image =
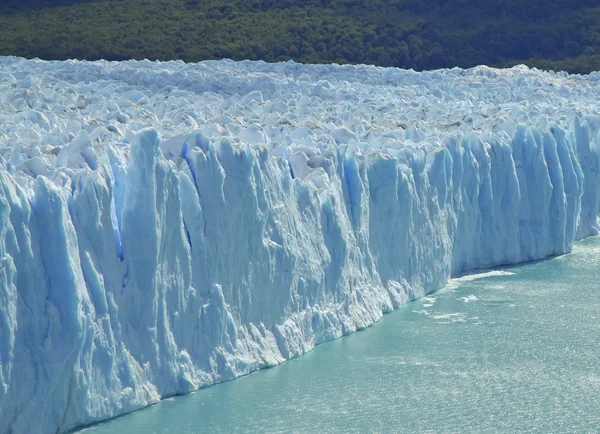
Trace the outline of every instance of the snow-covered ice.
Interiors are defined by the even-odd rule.
[[[442,287],[451,278],[470,270],[537,259],[570,251],[574,240],[599,232],[600,74],[569,76],[516,67],[507,71],[481,67],[420,73],[364,66],[311,66],[288,63],[213,61],[198,64],[142,62],[46,62],[4,57],[0,65],[0,432],[52,433],[104,419],[295,357],[322,342],[373,324],[385,312]]]

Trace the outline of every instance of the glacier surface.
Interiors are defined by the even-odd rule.
[[[0,433],[58,433],[137,409],[160,400],[276,364],[306,352],[319,343],[368,326],[390,310],[442,287],[450,278],[470,270],[537,259],[568,252],[576,239],[599,233],[600,73],[582,77],[536,71],[522,66],[503,71],[483,67],[418,73],[377,67],[219,61],[190,64],[179,62],[48,62],[0,56]]]

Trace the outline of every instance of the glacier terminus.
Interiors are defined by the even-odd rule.
[[[167,397],[185,393],[297,357],[318,344],[371,325],[385,313],[443,287],[450,278],[470,270],[534,260],[571,251],[574,241],[598,233],[600,193],[600,72],[582,76],[540,71],[522,66],[504,70],[483,67],[420,72],[378,67],[220,61],[198,63],[134,61],[118,62],[42,61],[0,56],[0,433],[52,433],[65,431],[139,409]]]

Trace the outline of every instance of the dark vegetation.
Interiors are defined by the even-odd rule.
[[[223,58],[275,61],[292,59],[309,63],[365,63],[422,70],[456,66],[469,67],[480,64],[507,66],[522,63],[543,68],[582,73],[600,69],[600,0],[262,0],[0,0],[0,54],[57,59],[67,58],[121,60],[127,58],[194,61]]]

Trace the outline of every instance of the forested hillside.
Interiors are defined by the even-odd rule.
[[[82,59],[181,59],[188,61],[223,58],[275,61],[293,59],[299,62],[320,63],[368,63],[422,70],[456,66],[469,67],[481,64],[504,66],[522,63],[547,69],[559,69],[583,73],[600,69],[600,0],[327,0],[3,0],[0,6],[0,54],[49,59],[77,58]]]

